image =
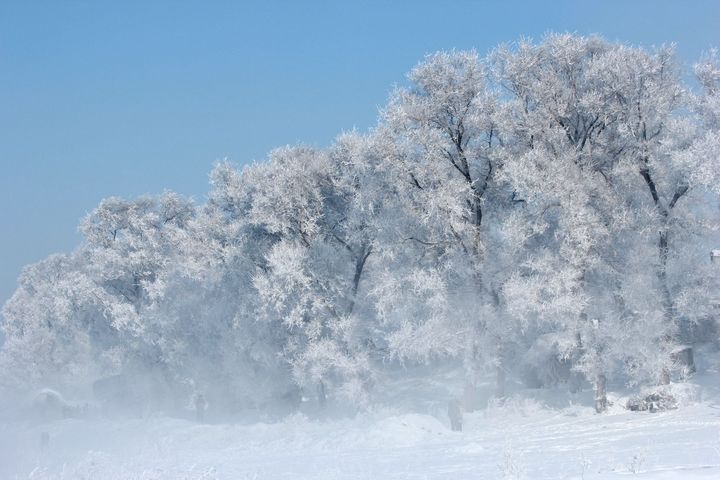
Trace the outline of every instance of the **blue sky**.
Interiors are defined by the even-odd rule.
[[[499,43],[525,36],[538,38],[548,31],[599,33],[610,39],[647,46],[677,41],[680,58],[688,65],[711,46],[720,46],[720,1],[552,1],[396,1],[320,2],[56,1],[0,0],[0,304],[11,295],[22,265],[42,259],[51,253],[71,251],[80,241],[75,225],[104,197],[114,195],[129,197],[171,189],[204,201],[208,174],[215,160],[227,157],[239,164],[262,159],[272,147],[299,142],[322,146],[328,144],[341,130],[371,127],[393,84],[402,83],[406,72],[427,53],[441,49],[475,48],[483,54]]]

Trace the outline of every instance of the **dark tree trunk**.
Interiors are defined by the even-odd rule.
[[[365,247],[360,255],[358,255],[355,261],[355,268],[352,283],[350,303],[348,307],[348,314],[352,314],[355,306],[357,294],[364,269],[367,259],[372,252],[372,247]]]
[[[645,154],[641,159],[641,166],[640,173],[647,186],[660,218],[660,226],[658,242],[658,254],[659,258],[658,275],[663,313],[669,330],[665,337],[665,341],[669,344],[676,342],[675,336],[678,330],[677,317],[667,277],[667,267],[669,255],[669,227],[670,215],[677,203],[689,190],[689,186],[681,184],[677,186],[672,198],[666,205],[661,198],[649,168],[649,157]],[[670,372],[668,368],[664,368],[660,374],[659,384],[665,385],[670,383]]]
[[[672,298],[669,287],[667,277],[667,266],[669,251],[668,243],[669,237],[666,223],[662,228],[659,234],[658,248],[659,250],[659,270],[658,275],[660,283],[664,315],[667,321],[674,324],[674,308]]]

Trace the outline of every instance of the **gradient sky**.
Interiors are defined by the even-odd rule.
[[[239,164],[262,159],[272,147],[301,142],[324,147],[342,130],[371,127],[393,84],[403,83],[405,73],[427,53],[441,49],[475,48],[482,54],[498,44],[527,36],[538,39],[547,31],[598,33],[610,39],[649,46],[676,41],[681,60],[689,65],[712,46],[720,46],[720,1],[483,1],[310,2],[56,1],[0,0],[0,300],[1,304],[11,295],[22,266],[57,252],[68,252],[81,241],[75,226],[103,197],[114,195],[129,197],[171,189],[204,201],[208,174],[214,161],[227,157]]]

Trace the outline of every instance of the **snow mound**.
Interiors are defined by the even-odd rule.
[[[436,418],[429,415],[413,414],[405,414],[382,419],[374,423],[367,433],[366,441],[371,445],[382,444],[390,446],[410,446],[433,441],[452,434],[448,427],[442,423]]]
[[[702,388],[700,385],[689,383],[673,383],[666,386],[666,390],[676,399],[679,407],[684,407],[696,404],[702,402]]]

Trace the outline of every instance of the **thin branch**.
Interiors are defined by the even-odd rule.
[[[672,210],[676,204],[678,200],[682,197],[687,193],[689,189],[689,185],[682,185],[677,188],[677,189],[670,203],[669,204],[669,209]]]

